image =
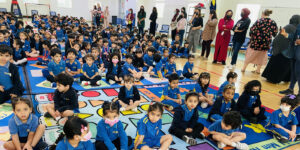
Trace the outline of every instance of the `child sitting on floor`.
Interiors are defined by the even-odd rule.
[[[255,123],[255,124],[266,119],[266,116],[264,115],[265,109],[261,105],[260,95],[259,94],[261,90],[261,83],[257,80],[252,80],[247,83],[244,88],[244,92],[242,94],[239,98],[237,103],[237,107],[243,117],[247,119],[250,123]]]
[[[226,77],[227,80],[221,85],[217,93],[217,96],[222,96],[223,90],[224,92],[224,87],[229,84],[233,85],[234,87],[235,85],[236,80],[237,82],[237,75],[238,77],[237,73],[233,72],[229,72]],[[239,95],[237,92],[234,97],[235,100],[238,99]]]
[[[13,61],[15,62],[12,62],[16,65],[25,65],[27,64],[27,60],[25,52],[21,47],[23,46],[23,42],[20,41],[22,40],[16,39],[15,39],[13,43],[14,52],[13,57]]]
[[[83,77],[82,75],[80,79],[82,84],[82,85],[86,86],[91,85],[96,86],[96,85],[100,86],[101,84],[101,76],[99,74],[98,69],[95,63],[94,62],[94,56],[91,54],[87,54],[85,57],[86,63],[82,65],[84,66],[82,68],[83,73]]]
[[[137,72],[132,64],[133,56],[131,54],[127,54],[125,58],[126,58],[126,60],[125,64],[124,64],[122,69],[124,77],[126,75],[132,75],[134,77],[135,81],[139,81],[142,77],[142,72]]]
[[[169,84],[164,87],[163,90],[163,94],[161,100],[162,98],[162,103],[168,106],[173,106],[168,108],[170,109],[175,108],[180,106],[183,102],[182,98],[181,100],[180,90],[178,86],[179,80],[178,74],[174,73],[169,76]]]
[[[143,58],[144,60],[144,66],[143,71],[146,71],[149,75],[153,68],[153,55],[156,51],[154,47],[149,47],[147,50],[147,54],[145,54]]]
[[[239,132],[239,129],[242,124],[241,116],[240,116],[239,112],[235,111],[229,111],[224,114],[222,120],[218,120],[211,124],[208,129],[211,135],[212,135],[212,139],[217,141],[218,143],[218,148],[223,149],[226,145],[234,147],[237,149],[239,149],[244,150],[249,149],[247,144],[239,142],[245,139],[246,139],[246,134],[241,132]]]
[[[210,74],[206,72],[202,72],[199,77],[198,79],[198,83],[195,85],[194,90],[195,92],[199,93],[199,99],[201,108],[207,108],[208,104],[209,106],[213,105],[214,102],[213,101],[214,95],[208,93],[208,89],[210,81]]]
[[[162,69],[163,67],[160,54],[154,54],[153,58],[155,63],[154,67],[151,73],[150,74],[151,76],[162,79],[164,78],[164,76],[162,72]]]
[[[100,76],[104,77],[105,75],[106,67],[105,69],[103,61],[100,55],[99,49],[97,47],[93,47],[91,50],[91,54],[93,55],[95,59],[94,63],[95,63],[98,69],[99,73]]]
[[[73,82],[73,78],[69,75],[65,73],[61,73],[55,77],[55,80],[57,84],[57,88],[54,93],[54,98],[53,96],[54,103],[50,104],[49,103],[46,107],[47,112],[43,115],[46,117],[53,117],[57,122],[60,118],[65,117],[73,116],[74,114],[75,113],[79,113],[79,108],[77,92],[72,86]]]
[[[134,59],[133,60],[133,64],[135,68],[135,70],[137,70],[139,72],[143,72],[143,69],[145,65],[144,62],[143,53],[142,49],[138,48],[135,53]]]
[[[148,150],[152,148],[159,147],[159,149],[163,150],[167,150],[172,142],[173,137],[169,134],[167,135],[163,135],[159,132],[162,128],[162,119],[161,119],[164,109],[162,104],[157,102],[149,106],[147,114],[137,122],[137,134],[136,139],[134,145],[134,149]]]
[[[191,145],[193,145],[197,144],[195,138],[199,138],[202,139],[205,137],[202,131],[205,127],[200,123],[198,123],[198,117],[199,119],[198,113],[197,106],[199,102],[199,98],[198,93],[192,92],[186,94],[185,100],[185,104],[180,107],[175,108],[174,111],[174,115],[171,127],[170,126],[169,133],[170,133],[181,139]]]
[[[229,84],[223,88],[223,92],[222,96],[218,97],[214,103],[211,110],[210,111],[208,116],[208,120],[212,122],[219,120],[220,120],[224,117],[221,116],[225,115],[223,114],[229,111],[235,111],[237,110],[236,105],[236,103],[234,99],[233,100],[235,89],[235,88],[233,85]]]
[[[123,75],[122,74],[122,68],[120,60],[120,55],[118,53],[115,53],[111,54],[110,62],[111,61],[108,66],[108,70],[106,74],[106,80],[111,84],[117,83],[121,83]]]
[[[178,56],[178,54],[180,50],[180,42],[179,41],[175,41],[171,48],[169,48],[170,52],[176,56],[177,58]]]
[[[298,123],[298,121],[295,112],[291,109],[294,108],[297,103],[295,95],[287,95],[281,99],[280,107],[281,108],[277,110],[273,112],[272,111],[270,123],[266,127],[269,132],[281,143],[286,143],[290,141],[299,141],[300,139],[300,127],[297,127]]]
[[[126,134],[126,133],[123,127],[123,123],[119,120],[119,116],[120,112],[119,107],[117,103],[109,102],[106,101],[102,106],[103,115],[103,119],[100,120],[97,126],[97,134],[96,139],[95,146],[97,150],[112,150],[117,149],[128,150],[130,145],[132,145],[132,138]]]
[[[198,76],[198,73],[194,73],[193,69],[194,65],[194,61],[195,57],[194,55],[189,55],[188,58],[188,60],[184,66],[183,71],[183,76],[189,79],[196,80]]]
[[[176,64],[175,62],[176,56],[174,54],[170,54],[169,57],[169,59],[167,63],[166,62],[165,71],[165,77],[168,78],[171,74],[176,73],[178,73],[176,74],[180,77],[182,73],[182,72],[181,70],[177,70],[176,68]],[[180,79],[182,79],[181,77]]]
[[[74,80],[78,81],[80,80],[80,76],[82,76],[81,71],[81,66],[80,62],[76,59],[76,53],[77,53],[75,49],[71,48],[66,52],[67,59],[66,62],[66,73],[67,73],[73,77],[74,79]]]
[[[138,112],[137,106],[138,107],[140,103],[140,95],[138,90],[134,84],[134,78],[131,76],[126,75],[125,77],[124,75],[124,83],[125,85],[121,87],[118,95],[119,101],[118,101],[121,106],[120,111],[124,111],[131,110],[135,112]]]
[[[38,60],[36,64],[39,65],[48,65],[48,64],[51,59],[51,55],[50,57],[51,48],[50,50],[51,45],[49,41],[47,40],[46,40],[42,42],[43,52],[42,57],[40,58],[38,58]]]
[[[187,58],[189,54],[189,42],[185,41],[184,46],[180,48],[179,55],[181,58]]]

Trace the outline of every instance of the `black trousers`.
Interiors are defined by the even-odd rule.
[[[100,16],[96,16],[96,22],[98,28],[100,25]]]
[[[257,118],[257,121],[262,121],[266,119],[266,116],[264,115],[265,109],[266,108],[260,107],[260,113],[256,115],[252,112],[250,113],[245,114],[247,113],[241,113],[243,117],[247,119],[247,120],[251,120],[253,118]]]
[[[132,24],[127,24],[128,29],[129,27],[130,33],[132,30]]]
[[[95,144],[96,150],[108,150],[108,149],[105,144],[104,141],[96,141]],[[120,138],[118,138],[115,140],[111,142],[114,144],[117,149],[118,150],[122,149],[121,148]],[[128,146],[131,146],[132,142],[132,139],[129,135],[128,137]]]
[[[150,22],[150,32],[149,33],[153,35],[154,36],[155,36],[156,26],[156,22]]]
[[[202,49],[201,56],[205,56],[204,55],[206,51],[206,56],[204,57],[208,58],[210,53],[211,46],[212,40],[204,41],[203,39],[202,45]]]
[[[182,139],[184,135],[185,135],[195,138],[200,138],[200,134],[203,130],[204,128],[203,124],[199,123],[197,123],[194,127],[193,129],[192,127],[193,131],[194,132],[189,133],[187,132],[183,129],[182,128],[172,127],[169,129],[169,134],[170,132],[173,136],[174,135],[179,138]]]
[[[175,29],[171,31],[172,42],[173,41],[175,40],[176,32],[177,34],[177,29]]]
[[[46,79],[52,83],[56,81],[55,80],[54,76],[53,76],[49,74],[50,75],[46,76]]]
[[[193,77],[195,75],[199,73],[186,73],[184,74],[183,75],[183,76],[189,79]]]
[[[90,79],[86,77],[84,75],[80,77],[80,80],[83,81],[90,81],[91,83],[91,85],[96,85],[96,82],[100,80],[101,80],[101,76],[99,76],[99,75],[95,77],[92,79]]]
[[[122,74],[117,75],[111,74],[106,74],[106,81],[112,80],[115,81],[115,76],[119,77],[117,78],[122,77]]]
[[[6,102],[7,100],[11,99],[10,93],[11,94],[15,94],[19,96],[23,95],[22,94],[22,91],[21,91],[17,93],[12,93],[12,90],[10,89],[8,90],[7,90],[3,92],[0,91],[0,104],[2,104]]]

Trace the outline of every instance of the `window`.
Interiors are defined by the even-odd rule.
[[[0,3],[6,3],[6,0],[0,0]]]
[[[23,0],[24,3],[38,3],[38,0]]]
[[[72,8],[72,0],[57,0],[57,6],[59,7],[68,8]]]
[[[164,2],[158,2],[156,3],[156,7],[158,14],[158,18],[163,18],[163,16],[165,4]]]
[[[261,6],[258,4],[238,4],[237,7],[235,15],[234,22],[236,22],[240,19],[241,19],[240,13],[241,15],[241,11],[243,8],[247,8],[249,9],[251,13],[250,13],[249,17],[251,21],[250,28],[252,25],[253,24],[254,24],[258,18],[259,13],[260,9]]]

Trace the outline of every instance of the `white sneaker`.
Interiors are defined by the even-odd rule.
[[[133,108],[132,111],[134,112],[138,112],[138,108],[136,107],[137,108]]]
[[[99,86],[101,85],[101,81],[100,80],[95,83]]]
[[[109,84],[112,84],[110,85],[117,83],[113,80],[109,80]]]
[[[220,142],[218,142],[218,148],[223,149],[226,145],[224,143]]]
[[[121,106],[120,111],[125,111],[125,109],[126,108],[122,107]]]
[[[201,104],[201,108],[205,109],[206,107],[207,109],[208,103],[206,102],[202,102]]]
[[[60,118],[61,120],[61,117],[56,117],[55,120],[58,121],[59,121]]]
[[[249,148],[247,144],[245,143],[236,142],[236,148],[240,150],[248,150]]]
[[[100,73],[101,78],[102,77],[105,77],[107,75],[105,74],[107,73],[104,72]]]

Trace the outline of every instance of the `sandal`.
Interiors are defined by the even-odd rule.
[[[259,72],[258,72],[254,70],[253,69],[252,73],[259,74],[261,73]]]

